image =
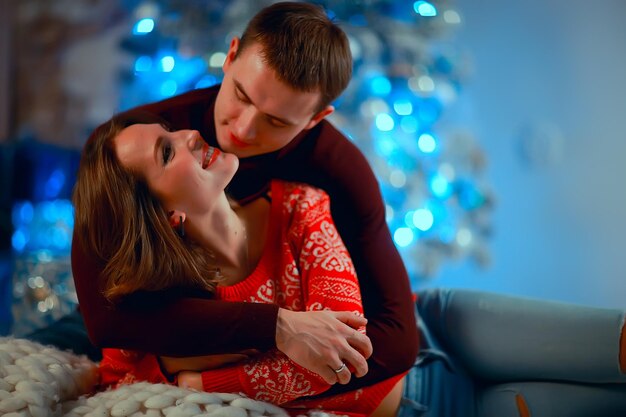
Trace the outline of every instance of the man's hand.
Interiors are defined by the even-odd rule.
[[[292,360],[301,366],[319,375],[329,384],[341,383],[346,385],[350,380],[352,371],[358,378],[369,372],[366,360],[372,353],[371,339],[357,330],[367,324],[366,319],[349,312],[318,311],[296,312],[280,308],[278,314],[276,336],[276,346]],[[343,362],[346,366],[342,367]]]

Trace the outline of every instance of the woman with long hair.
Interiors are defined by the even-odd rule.
[[[353,264],[331,218],[329,199],[323,191],[306,185],[273,180],[269,193],[242,206],[228,197],[225,189],[238,168],[238,158],[206,144],[195,130],[171,131],[158,120],[128,116],[114,118],[96,131],[84,149],[73,198],[76,210],[75,229],[81,245],[101,261],[103,269],[99,284],[102,292],[112,304],[122,303],[141,310],[143,293],[175,289],[190,297],[272,304],[293,312],[320,310],[348,311],[363,316],[360,292]],[[325,375],[314,374],[292,361],[277,348],[261,352],[226,352],[222,355],[182,358],[159,357],[144,351],[105,349],[101,369],[103,386],[137,381],[168,382],[208,391],[243,392],[250,397],[294,409],[318,408],[355,415],[394,415],[399,405],[403,373],[363,389],[317,399],[308,398],[330,389],[329,379],[348,379],[351,371],[342,358],[337,357]]]

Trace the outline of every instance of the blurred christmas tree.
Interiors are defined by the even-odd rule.
[[[480,176],[486,160],[471,134],[441,121],[442,115],[461,91],[469,67],[457,50],[445,40],[462,18],[449,1],[400,1],[382,0],[336,1],[330,0],[314,2],[323,6],[329,15],[338,21],[349,36],[354,59],[353,81],[338,101],[332,120],[367,156],[378,177],[387,206],[387,220],[392,234],[409,270],[414,288],[424,280],[435,276],[443,262],[450,259],[472,259],[483,265],[490,263],[486,241],[490,231],[491,191]],[[261,8],[274,2],[269,1],[165,0],[144,1],[124,0],[124,4],[133,16],[133,27],[122,47],[134,56],[134,63],[125,75],[122,91],[122,109],[165,98],[196,88],[207,87],[220,82],[222,65],[231,37],[240,35],[249,19]]]

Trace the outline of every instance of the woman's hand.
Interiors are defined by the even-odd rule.
[[[184,371],[179,373],[177,379],[179,387],[183,388],[192,389],[200,391],[203,391],[202,377],[200,372]]]
[[[276,347],[299,365],[321,376],[327,383],[332,384],[336,383],[347,384],[351,378],[351,370],[358,377],[365,375],[368,371],[367,359],[372,355],[372,346],[369,338],[357,330],[366,325],[367,320],[350,312],[316,311],[297,312],[280,308],[278,314],[276,336]],[[341,367],[344,362],[347,366]],[[334,371],[340,369],[339,373]]]

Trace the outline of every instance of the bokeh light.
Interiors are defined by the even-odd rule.
[[[155,26],[155,21],[151,18],[146,18],[139,20],[135,25],[132,32],[136,35],[145,35],[153,31],[153,30]]]

